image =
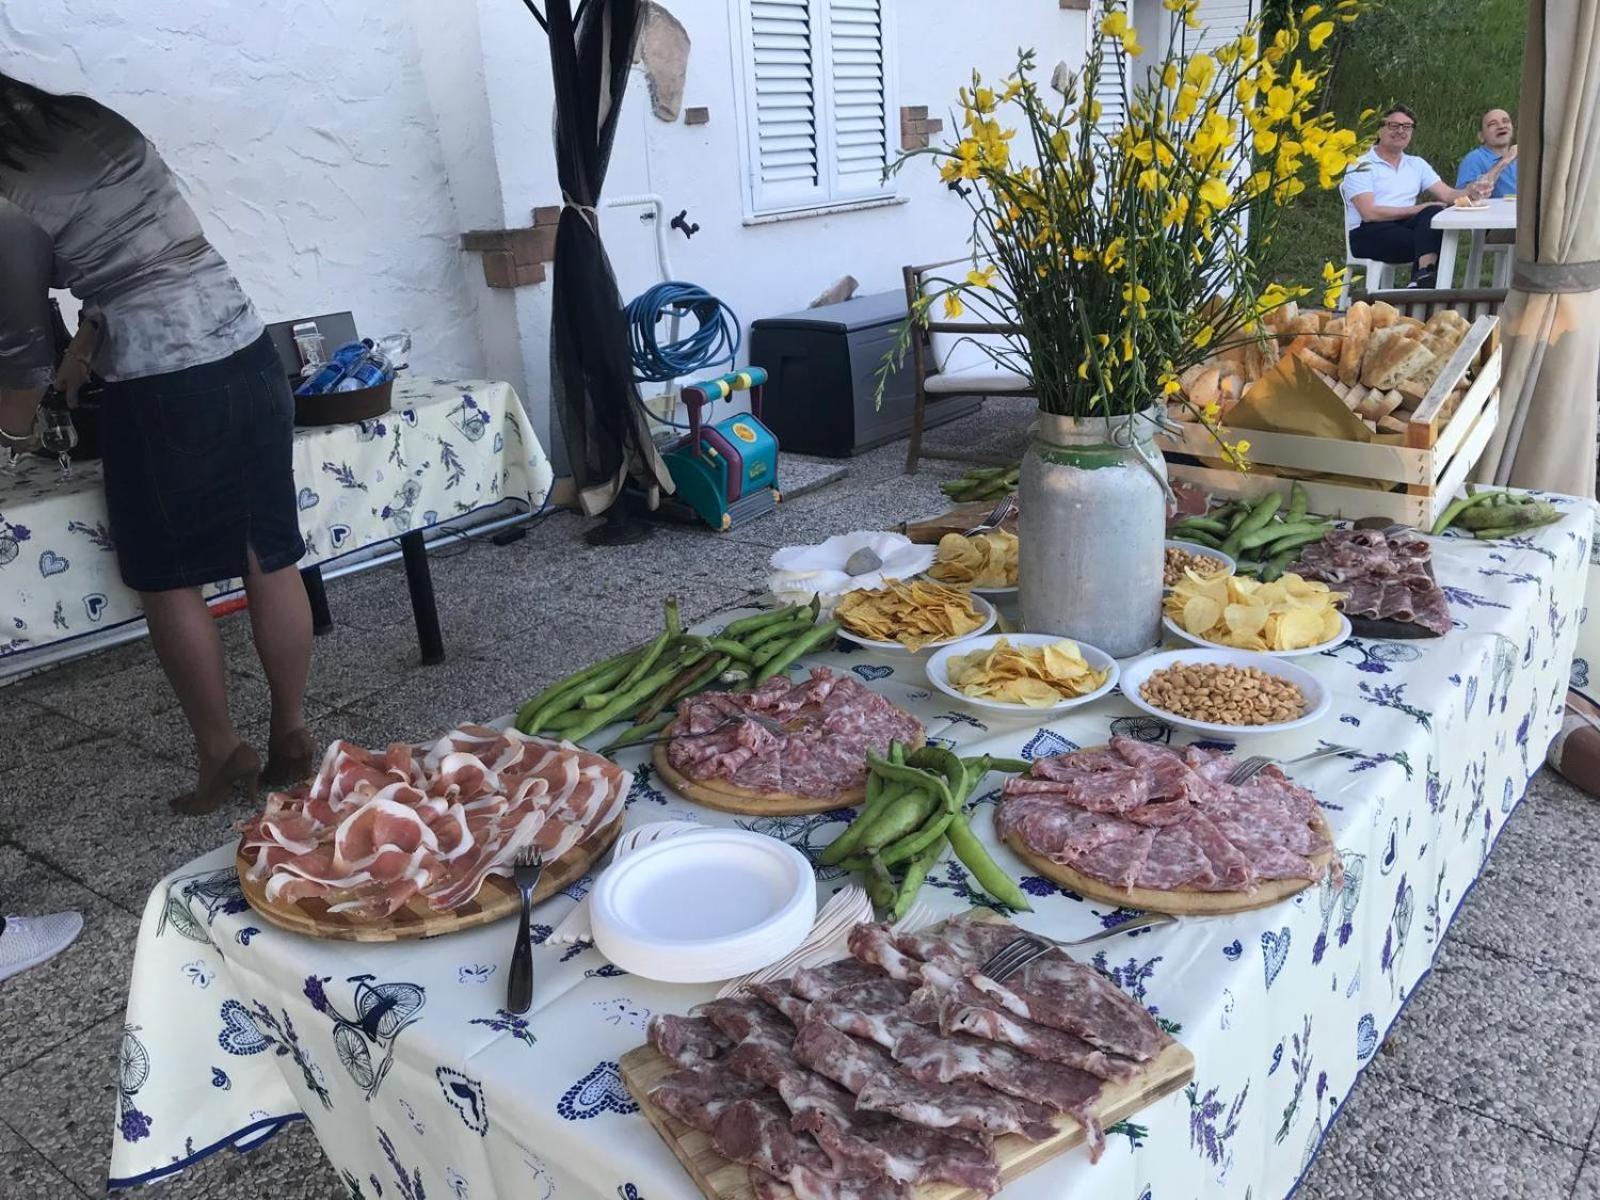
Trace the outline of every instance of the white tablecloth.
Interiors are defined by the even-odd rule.
[[[1092,1168],[1082,1152],[1061,1157],[1007,1187],[1008,1200],[1283,1197],[1294,1184],[1360,1072],[1429,965],[1443,933],[1558,727],[1588,569],[1592,516],[1575,501],[1566,519],[1512,545],[1438,540],[1435,563],[1458,626],[1440,641],[1358,641],[1302,661],[1334,690],[1333,713],[1317,728],[1248,745],[1287,757],[1322,740],[1357,748],[1300,773],[1323,801],[1345,860],[1345,876],[1264,911],[1186,923],[1109,942],[1094,959],[1196,1054],[1195,1083],[1112,1129],[1107,1155]],[[139,934],[123,1053],[111,1170],[113,1186],[162,1176],[210,1151],[305,1115],[354,1196],[444,1200],[548,1200],[552,1197],[647,1200],[693,1197],[695,1188],[622,1087],[617,1065],[655,1011],[683,1012],[713,989],[660,984],[622,974],[584,945],[536,950],[535,1007],[525,1020],[501,1012],[512,934],[509,923],[416,944],[368,946],[320,942],[276,931],[244,906],[226,846],[173,874],[152,896]],[[1113,699],[1040,728],[980,720],[928,692],[919,660],[834,652],[814,660],[854,672],[924,719],[931,735],[968,751],[1034,757],[1104,741],[1112,731],[1162,738],[1173,731]],[[677,818],[758,828],[815,855],[849,814],[744,821],[698,808],[659,785],[637,751],[629,824]],[[1034,877],[1023,879],[1036,907],[1020,924],[1063,937],[1080,936],[1126,918]],[[927,894],[947,913],[980,903],[958,865],[936,867]],[[588,884],[581,882],[537,911],[543,931],[557,923]],[[973,827],[993,847],[992,789],[981,796]],[[842,878],[822,870],[825,891]]]
[[[401,377],[395,386],[392,411],[370,422],[296,430],[293,465],[308,566],[511,499],[541,507],[552,483],[551,467],[514,390],[506,383]],[[0,469],[0,658],[24,653],[141,618],[140,600],[120,579],[107,519],[100,463],[75,464],[67,477],[50,461],[30,456],[13,470]],[[240,580],[230,580],[204,589],[208,597],[240,590]]]

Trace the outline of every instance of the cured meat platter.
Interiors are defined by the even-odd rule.
[[[438,936],[487,924],[518,913],[521,896],[509,877],[489,875],[475,897],[453,911],[437,912],[420,896],[390,915],[377,919],[354,919],[346,914],[329,912],[326,900],[308,898],[286,903],[266,899],[264,883],[249,878],[250,860],[241,848],[236,865],[244,895],[254,911],[270,923],[291,932],[320,938],[379,943]],[[554,862],[546,865],[533,895],[536,903],[577,882],[609,849],[624,825],[620,817]]]
[[[651,1100],[649,1091],[678,1068],[648,1043],[623,1054],[619,1062],[622,1078],[647,1118],[690,1175],[706,1200],[755,1200],[750,1168],[724,1157],[713,1145],[711,1136],[670,1115]],[[1106,1084],[1090,1110],[1103,1128],[1125,1119],[1184,1086],[1194,1075],[1195,1061],[1189,1049],[1171,1040],[1126,1082]],[[1058,1156],[1085,1145],[1089,1137],[1083,1125],[1070,1115],[1055,1116],[1056,1135],[1034,1143],[1013,1132],[995,1138],[993,1145],[1003,1183],[1009,1183]],[[971,1187],[938,1182],[915,1185],[909,1192],[917,1200],[978,1200],[982,1193]],[[973,910],[964,916],[981,921],[1003,920],[984,910]]]
[[[1222,892],[1188,889],[1158,890],[1138,887],[1124,889],[1084,874],[1031,851],[1015,835],[1004,838],[1008,847],[1036,873],[1088,899],[1115,906],[1179,916],[1225,915],[1270,907],[1312,886],[1313,881],[1304,879],[1267,880],[1251,892]],[[1312,858],[1321,878],[1329,868],[1335,852],[1331,850]],[[1332,842],[1332,832],[1321,815],[1317,818],[1322,834]]]
[[[673,767],[668,756],[666,743],[658,743],[652,750],[652,762],[658,777],[683,796],[716,810],[742,815],[768,816],[807,815],[858,806],[866,799],[864,785],[821,797],[756,792],[722,781],[706,782],[691,780]],[[907,743],[910,749],[919,748],[923,743],[920,737]]]

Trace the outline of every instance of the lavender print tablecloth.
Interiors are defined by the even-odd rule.
[[[540,507],[552,484],[551,468],[514,390],[506,383],[409,378],[403,375],[395,386],[392,410],[379,418],[357,424],[297,429],[294,446],[294,470],[307,567],[510,499]],[[69,639],[106,630],[142,616],[138,595],[121,583],[108,524],[100,463],[77,463],[66,477],[53,462],[31,456],[9,471],[0,465],[0,658],[20,655]],[[207,597],[238,591],[241,581],[231,580],[206,588]]]
[[[1313,730],[1250,742],[1249,750],[1288,756],[1324,741],[1353,748],[1296,773],[1323,801],[1343,856],[1345,873],[1269,909],[1140,933],[1106,944],[1094,960],[1196,1054],[1195,1082],[1114,1128],[1102,1162],[1070,1153],[1006,1187],[1007,1200],[1270,1200],[1290,1191],[1396,1015],[1428,968],[1446,928],[1558,728],[1589,567],[1590,507],[1574,501],[1562,521],[1509,544],[1437,540],[1436,574],[1449,596],[1457,628],[1439,641],[1355,641],[1302,662],[1333,690],[1333,712]],[[713,989],[660,984],[622,974],[583,943],[536,950],[534,1009],[522,1020],[501,1012],[512,933],[507,923],[421,943],[373,946],[324,943],[276,931],[244,906],[227,846],[180,869],[152,894],[139,937],[122,1060],[111,1172],[114,1186],[160,1177],[215,1149],[261,1137],[287,1120],[309,1118],[351,1197],[450,1200],[682,1200],[697,1192],[622,1085],[617,1065],[655,1011],[684,1011]],[[1117,698],[1041,727],[982,719],[929,692],[919,659],[836,652],[812,660],[858,676],[925,720],[932,738],[971,752],[1037,757],[1103,741],[1112,734],[1185,740]],[[624,762],[637,773],[627,815],[630,825],[672,818],[744,825],[784,839],[815,858],[849,813],[747,821],[701,809],[663,787],[639,751]],[[1035,907],[1019,923],[1061,937],[1081,936],[1129,917],[1025,876]],[[946,913],[983,903],[955,863],[939,864],[926,894]],[[988,779],[973,825],[1011,870],[1021,866],[994,838],[990,816],[1000,779]],[[586,880],[541,907],[535,918],[546,935],[587,888]],[[822,869],[824,892],[843,881]]]

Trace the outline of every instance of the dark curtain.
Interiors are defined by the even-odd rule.
[[[571,0],[548,0],[544,15],[549,38],[555,105],[555,150],[563,207],[557,232],[553,269],[551,361],[552,403],[562,423],[570,464],[583,508],[590,516],[602,513],[614,503],[626,477],[632,475],[654,500],[659,487],[671,490],[670,476],[650,440],[647,420],[634,383],[622,300],[600,236],[596,208],[604,183],[644,8],[643,0],[581,0],[575,27]]]

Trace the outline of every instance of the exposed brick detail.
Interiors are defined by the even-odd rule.
[[[1059,0],[1059,6],[1063,10],[1087,11],[1091,6],[1091,0]]]
[[[461,244],[466,251],[482,253],[485,283],[491,288],[512,288],[541,283],[546,277],[545,264],[553,260],[560,207],[552,206],[535,210],[533,226],[521,229],[472,231],[462,235]]]
[[[901,149],[909,151],[927,148],[930,144],[931,135],[941,132],[944,124],[941,119],[928,117],[928,106],[904,106],[900,110]]]
[[[534,226],[555,226],[559,221],[562,210],[561,206],[544,206],[533,209],[532,220]]]
[[[506,251],[494,250],[483,253],[482,261],[485,283],[491,288],[509,289],[517,286],[516,281],[517,267],[511,254]]]
[[[684,110],[683,120],[686,125],[706,125],[710,120],[709,107],[701,107],[689,107]]]

